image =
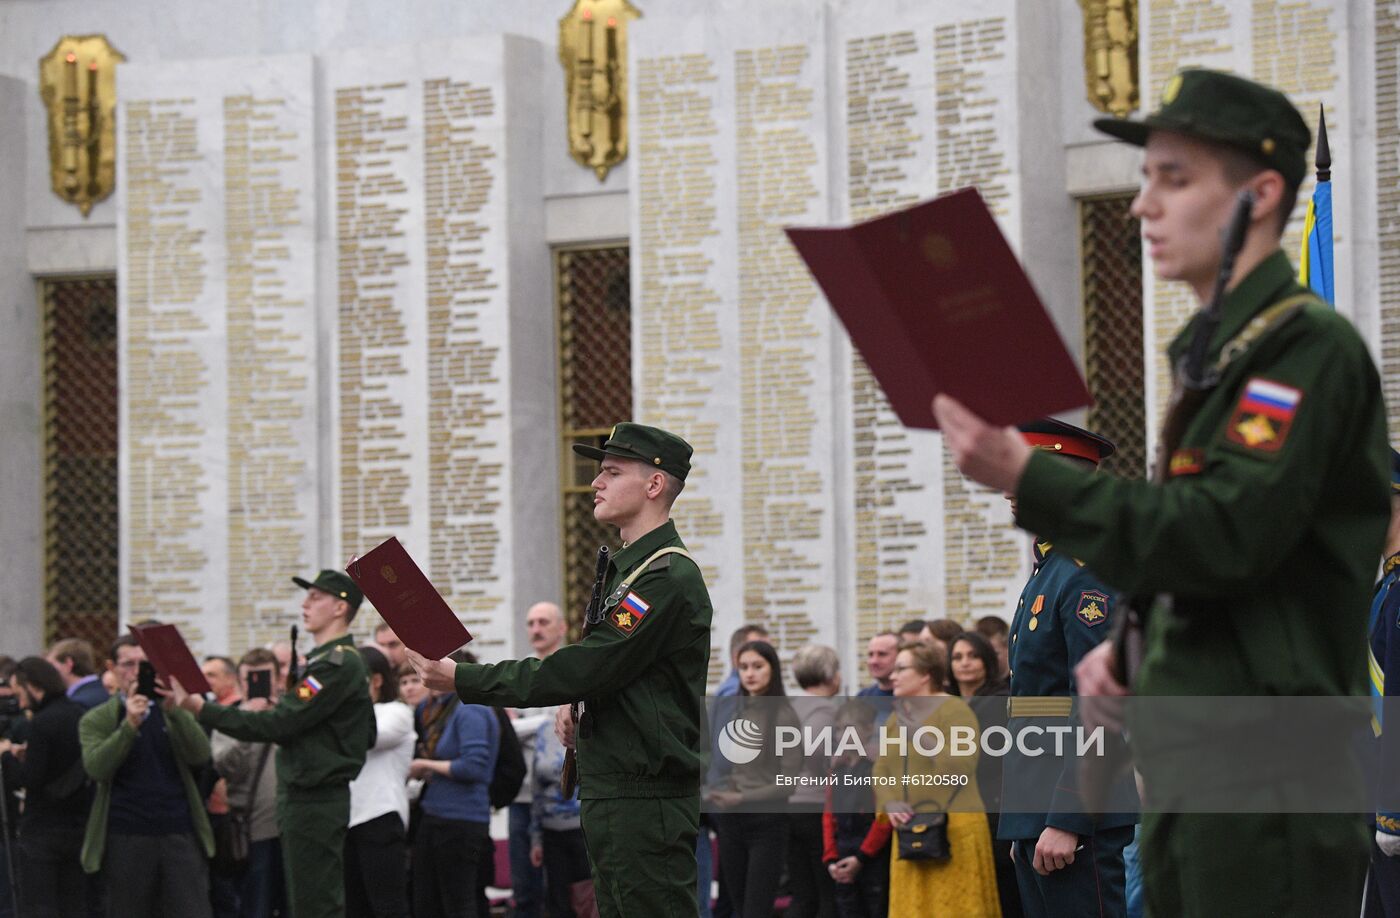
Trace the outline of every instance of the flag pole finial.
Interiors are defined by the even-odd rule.
[[[1317,140],[1315,157],[1316,177],[1319,182],[1330,181],[1330,174],[1331,160],[1325,120],[1325,113],[1320,102]]]

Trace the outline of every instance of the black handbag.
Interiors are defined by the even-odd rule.
[[[948,814],[946,808],[935,803],[927,802],[913,806],[914,812],[906,824],[897,828],[896,833],[899,860],[907,861],[946,861],[952,858],[947,825]],[[961,789],[960,785],[947,802],[950,807]],[[938,807],[932,810],[921,811],[921,807]],[[907,785],[904,792],[904,800],[908,800]],[[906,756],[906,774],[908,773]]]
[[[224,877],[240,877],[246,872],[251,849],[251,804],[270,756],[273,744],[267,742],[261,751],[251,782],[249,800],[246,806],[232,807],[223,819],[211,820],[215,846],[215,851],[210,868],[217,874]]]

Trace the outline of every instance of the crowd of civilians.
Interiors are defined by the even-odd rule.
[[[721,918],[784,915],[788,918],[874,918],[923,914],[1020,916],[1022,911],[1008,845],[994,843],[1001,791],[1001,763],[996,757],[917,757],[913,760],[880,755],[876,734],[884,724],[918,716],[914,726],[986,728],[989,714],[1004,726],[1005,704],[977,704],[977,715],[962,699],[1008,695],[1007,624],[988,616],[969,631],[952,620],[910,621],[897,632],[881,632],[869,640],[865,666],[872,682],[845,697],[837,651],[822,645],[807,645],[794,652],[789,668],[801,700],[788,704],[745,700],[789,696],[779,657],[764,627],[749,624],[733,632],[729,646],[732,673],[720,686],[711,713],[712,726],[724,725],[739,715],[758,724],[765,737],[781,726],[800,726],[817,735],[830,726],[839,737],[854,730],[866,755],[848,749],[829,759],[820,754],[781,761],[774,748],[764,747],[754,760],[738,766],[712,754],[698,856],[700,915]],[[932,804],[948,811],[948,832],[953,854],[947,861],[903,861],[890,855],[894,829],[918,808]],[[908,771],[948,773],[959,768],[970,768],[963,785],[926,783],[906,786],[898,779]],[[801,773],[836,781],[800,780],[776,786],[772,775]],[[870,776],[894,778],[893,785],[870,786]]]
[[[61,639],[42,656],[0,657],[0,759],[4,795],[0,916],[272,916],[288,914],[276,808],[276,747],[205,731],[187,711],[137,691],[144,651],[125,635],[99,660],[86,640]],[[554,708],[505,710],[461,703],[453,693],[430,694],[405,659],[401,642],[382,623],[360,653],[368,668],[378,737],[351,789],[351,813],[345,852],[346,911],[349,916],[469,916],[490,914],[486,888],[500,885],[490,824],[494,807],[508,809],[510,915],[551,917],[594,914],[588,861],[576,797],[564,798],[559,783],[566,752],[553,732]],[[877,799],[873,788],[856,784],[776,786],[774,771],[871,775],[905,766],[849,753],[832,758],[774,763],[769,753],[742,767],[713,762],[700,841],[698,903],[703,916],[880,916],[907,914],[904,902],[961,904],[979,896],[1006,915],[1019,914],[1013,875],[987,829],[995,824],[1000,779],[995,758],[983,757],[963,794],[980,795],[988,814],[954,813],[949,824],[957,869],[935,871],[889,858],[892,827],[916,800]],[[872,683],[842,703],[838,653],[818,644],[797,649],[791,660],[793,683],[811,699],[800,707],[805,726],[854,728],[867,738],[898,711],[889,696],[1006,694],[1005,623],[986,618],[970,633],[951,621],[917,622],[870,639],[866,663]],[[779,655],[760,626],[744,626],[729,642],[733,670],[717,691],[716,705],[750,706],[769,726],[800,724],[793,706],[746,702],[787,693]],[[285,687],[294,649],[286,640],[233,658],[209,655],[202,665],[214,701],[255,711],[272,707]],[[534,655],[543,658],[564,644],[568,627],[557,605],[541,602],[527,610],[526,631]],[[508,757],[524,763],[514,799],[495,799]],[[941,717],[967,722],[972,713],[960,703],[940,705]]]

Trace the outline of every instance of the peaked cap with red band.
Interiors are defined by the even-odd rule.
[[[1018,426],[1026,442],[1034,448],[1088,461],[1096,465],[1116,451],[1116,445],[1106,438],[1092,432],[1047,416]]]

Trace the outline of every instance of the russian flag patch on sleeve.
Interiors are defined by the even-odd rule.
[[[610,617],[612,623],[624,633],[629,634],[636,628],[649,612],[650,606],[637,592],[629,592]]]
[[[1271,453],[1279,452],[1285,442],[1303,395],[1301,390],[1257,377],[1248,381],[1226,427],[1226,439],[1255,451]]]
[[[308,701],[316,695],[323,687],[321,682],[314,676],[308,674],[296,688],[296,694],[299,699],[303,701]]]

